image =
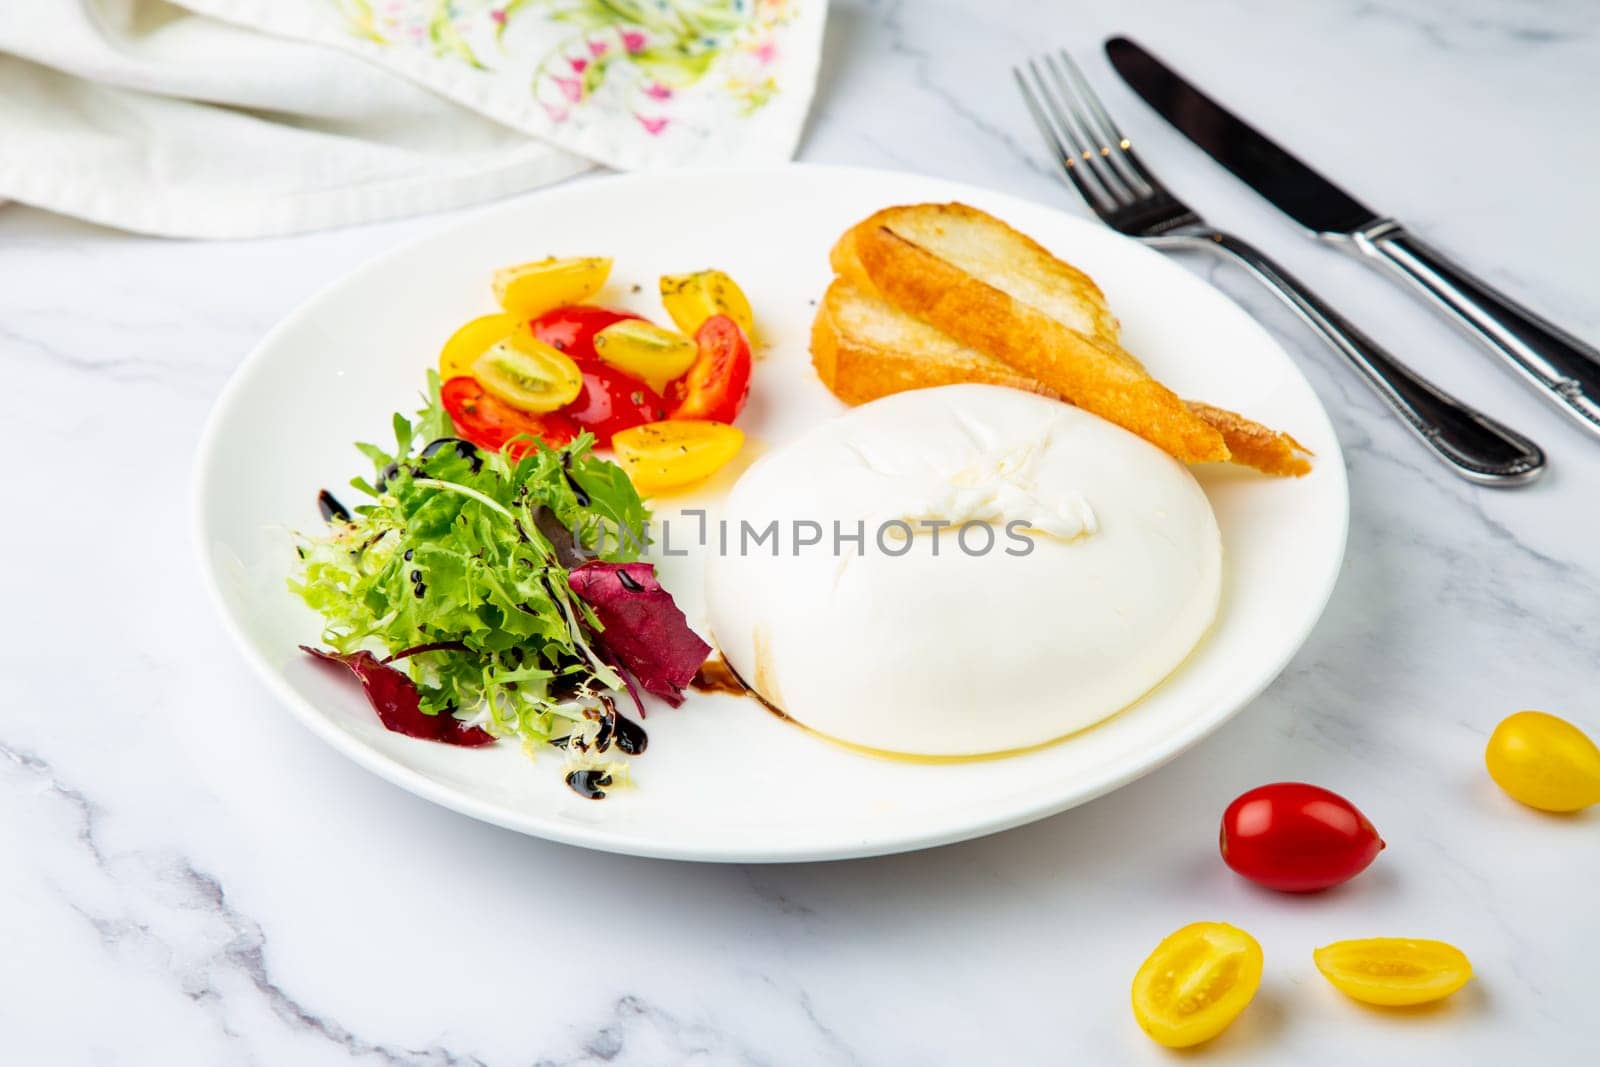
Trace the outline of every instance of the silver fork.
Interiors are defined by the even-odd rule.
[[[1237,237],[1213,228],[1159,182],[1141,162],[1071,57],[1063,51],[1012,69],[1027,107],[1071,184],[1100,219],[1117,231],[1160,249],[1203,249],[1235,260],[1278,296],[1350,364],[1426,446],[1463,478],[1485,485],[1504,486],[1530,482],[1544,469],[1545,457],[1538,445],[1438,388],[1399,361],[1257,249]]]

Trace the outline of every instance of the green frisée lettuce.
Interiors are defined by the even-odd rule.
[[[297,535],[300,565],[289,587],[324,618],[323,641],[341,655],[376,649],[385,665],[404,671],[416,686],[423,714],[456,716],[496,737],[562,744],[581,766],[622,769],[585,753],[604,748],[616,725],[615,698],[628,689],[621,662],[606,649],[595,610],[568,584],[569,569],[592,557],[614,564],[629,563],[640,553],[649,514],[622,469],[590,453],[593,440],[587,433],[560,449],[538,445],[521,457],[479,448],[459,439],[439,400],[439,379],[431,373],[426,406],[412,419],[395,414],[393,450],[366,444],[356,446],[373,463],[374,477],[351,482],[369,501],[348,511],[335,503],[325,505],[329,529],[319,536]]]

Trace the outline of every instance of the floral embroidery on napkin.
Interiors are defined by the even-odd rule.
[[[778,55],[777,29],[795,17],[796,0],[330,0],[339,8],[351,33],[377,45],[412,49],[487,72],[528,69],[529,91],[552,123],[565,124],[593,104],[630,113],[644,132],[654,137],[671,128],[686,97],[719,97],[734,115],[748,117],[763,108],[780,90],[774,68]]]

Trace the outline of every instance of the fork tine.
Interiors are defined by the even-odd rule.
[[[1111,211],[1123,205],[1123,198],[1118,195],[1116,186],[1107,182],[1104,174],[1095,164],[1093,153],[1075,125],[1042,71],[1038,59],[1029,59],[1028,68],[1033,77],[1035,90],[1046,113],[1072,150],[1073,168],[1100,191],[1104,201]]]
[[[1107,171],[1078,126],[1073,122],[1069,109],[1062,103],[1058,77],[1054,88],[1043,70],[1049,68],[1049,57],[1042,57],[1045,65],[1041,68],[1039,59],[1029,59],[1028,66],[1034,78],[1036,92],[1043,103],[1045,111],[1072,150],[1076,169],[1099,190],[1112,211],[1129,203],[1119,176]]]
[[[1074,89],[1068,82],[1060,65],[1053,56],[1045,55],[1044,67],[1050,72],[1060,103],[1059,121],[1074,130],[1073,142],[1083,145],[1083,156],[1102,183],[1122,206],[1136,203],[1144,194],[1129,180],[1127,176],[1110,162],[1111,148],[1096,131],[1084,113]]]
[[[1202,225],[1198,215],[1169,191],[1142,164],[1077,65],[1065,51],[1030,58],[1011,69],[1029,113],[1072,184],[1092,211],[1114,230],[1136,238],[1154,238],[1183,227]]]
[[[1107,144],[1118,150],[1110,152],[1111,159],[1121,161],[1129,177],[1135,182],[1143,186],[1148,195],[1166,192],[1164,186],[1146,169],[1133,151],[1131,142],[1116,123],[1078,65],[1064,49],[1059,54],[1085,106]]]
[[[1030,86],[1020,67],[1013,67],[1012,72],[1027,108],[1042,136],[1055,155],[1065,174],[1091,209],[1100,215],[1115,208],[1116,200],[1107,196],[1091,175],[1086,181],[1085,169],[1081,164],[1081,152],[1064,144],[1061,133],[1052,121],[1040,96],[1044,86],[1030,60],[1029,67],[1039,87]]]

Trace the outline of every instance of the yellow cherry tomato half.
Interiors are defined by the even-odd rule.
[[[1365,1003],[1383,1006],[1411,1006],[1439,1000],[1461,988],[1473,975],[1469,959],[1458,949],[1444,941],[1395,938],[1374,938],[1336,942],[1314,951],[1314,962],[1321,972],[1340,992]]]
[[[441,381],[470,375],[472,364],[492,345],[509,337],[518,323],[512,315],[498,313],[478,317],[466,323],[454,332],[442,348],[439,361]]]
[[[493,274],[492,284],[495,297],[505,311],[519,320],[527,320],[558,307],[581,303],[591,297],[605,284],[612,266],[612,259],[605,257],[554,258],[497,269]]]
[[[686,373],[697,357],[698,349],[695,341],[642,319],[622,319],[597,332],[593,339],[594,352],[603,361],[647,383],[658,393],[665,393],[668,384]]]
[[[753,313],[748,298],[736,283],[724,271],[712,269],[681,275],[665,275],[660,278],[660,291],[663,305],[677,327],[686,335],[693,336],[709,317],[719,314],[726,315],[736,323],[748,339],[753,339]]]
[[[532,413],[546,413],[562,408],[577,398],[583,386],[582,374],[576,363],[562,352],[534,337],[526,324],[520,324],[506,340],[493,344],[474,361],[471,367],[471,375],[487,393],[520,410]]]
[[[1564,719],[1538,711],[1521,711],[1504,719],[1494,730],[1486,748],[1485,759],[1489,775],[1506,793],[1525,805],[1549,812],[1573,812],[1600,802],[1600,748],[1576,726]]]
[[[1178,1049],[1198,1044],[1219,1035],[1248,1005],[1259,988],[1263,969],[1263,951],[1251,934],[1226,923],[1202,922],[1187,925],[1165,938],[1139,968],[1132,985],[1132,1009],[1140,1028],[1161,1045]]]
[[[639,492],[646,494],[683,487],[705,479],[729,462],[740,450],[745,436],[739,429],[723,423],[693,420],[652,422],[618,432],[611,439],[617,461]]]

